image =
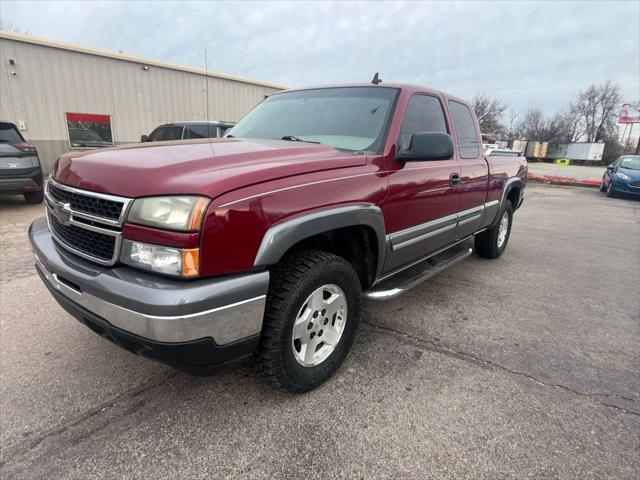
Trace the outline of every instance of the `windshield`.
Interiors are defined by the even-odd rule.
[[[381,87],[341,87],[289,92],[273,95],[254,108],[235,126],[226,135],[241,138],[280,139],[314,142],[331,146],[341,150],[378,152],[381,148],[398,89]]]
[[[629,169],[634,170],[640,170],[640,157],[636,156],[636,157],[632,156],[630,157],[622,157],[620,165],[621,168]]]

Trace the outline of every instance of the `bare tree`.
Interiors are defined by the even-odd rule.
[[[571,105],[571,113],[576,116],[579,122],[580,138],[587,142],[594,142],[603,141],[615,136],[616,130],[616,113],[621,101],[621,95],[619,87],[611,81],[607,81],[599,85],[592,85],[584,91],[580,92],[575,103]]]
[[[548,121],[541,109],[528,109],[525,113],[519,125],[519,129],[522,135],[526,140],[533,141],[547,141]]]
[[[580,119],[575,113],[571,106],[569,109],[558,114],[558,135],[562,143],[570,143],[577,142],[580,138],[581,135],[580,130]]]
[[[508,122],[505,129],[503,137],[510,142],[514,140],[520,139],[523,137],[522,124],[519,113],[510,108],[508,116]]]
[[[579,120],[570,111],[560,112],[551,117],[546,117],[544,113],[538,109],[531,109],[526,111],[524,117],[513,129],[516,133],[530,141],[544,141],[554,143],[569,143],[577,141],[579,133]]]
[[[25,30],[20,29],[19,27],[11,22],[4,21],[0,21],[0,30],[16,33],[22,34],[26,34],[29,33]]]
[[[502,121],[503,115],[507,108],[507,107],[500,99],[482,94],[476,94],[476,95],[472,102],[472,105],[476,114],[480,126],[481,132],[489,134],[499,134],[505,131],[505,127]]]

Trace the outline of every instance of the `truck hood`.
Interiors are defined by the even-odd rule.
[[[54,169],[53,178],[61,183],[92,191],[128,197],[177,194],[197,194],[215,197],[238,188],[280,178],[325,170],[358,166],[366,164],[366,156],[341,152],[329,146],[298,142],[271,140],[213,139],[209,143],[207,139],[203,140],[128,145],[120,147],[66,154],[61,156]]]

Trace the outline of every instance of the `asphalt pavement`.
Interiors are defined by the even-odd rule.
[[[529,184],[524,205],[517,213],[508,249],[498,261],[473,257],[389,303],[366,303],[362,326],[352,352],[338,373],[318,390],[296,397],[271,388],[254,364],[208,378],[193,377],[133,355],[103,340],[64,312],[50,296],[34,271],[26,234],[27,225],[42,212],[42,207],[25,205],[19,197],[0,198],[0,476],[7,479],[176,478],[268,479],[272,478],[443,479],[557,478],[568,479],[639,478],[640,458],[640,201],[607,198],[595,189]]]

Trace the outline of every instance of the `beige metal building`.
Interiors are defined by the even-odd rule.
[[[236,121],[266,96],[285,87],[264,82],[209,71],[205,77],[205,71],[117,53],[96,50],[0,30],[0,120],[8,120],[17,124],[24,137],[37,147],[45,172],[49,172],[54,161],[62,153],[74,149],[69,136],[79,134],[98,139],[97,144],[117,144],[139,142],[141,135],[150,133],[157,125],[172,121],[203,120],[207,118],[207,82],[210,120]]]

